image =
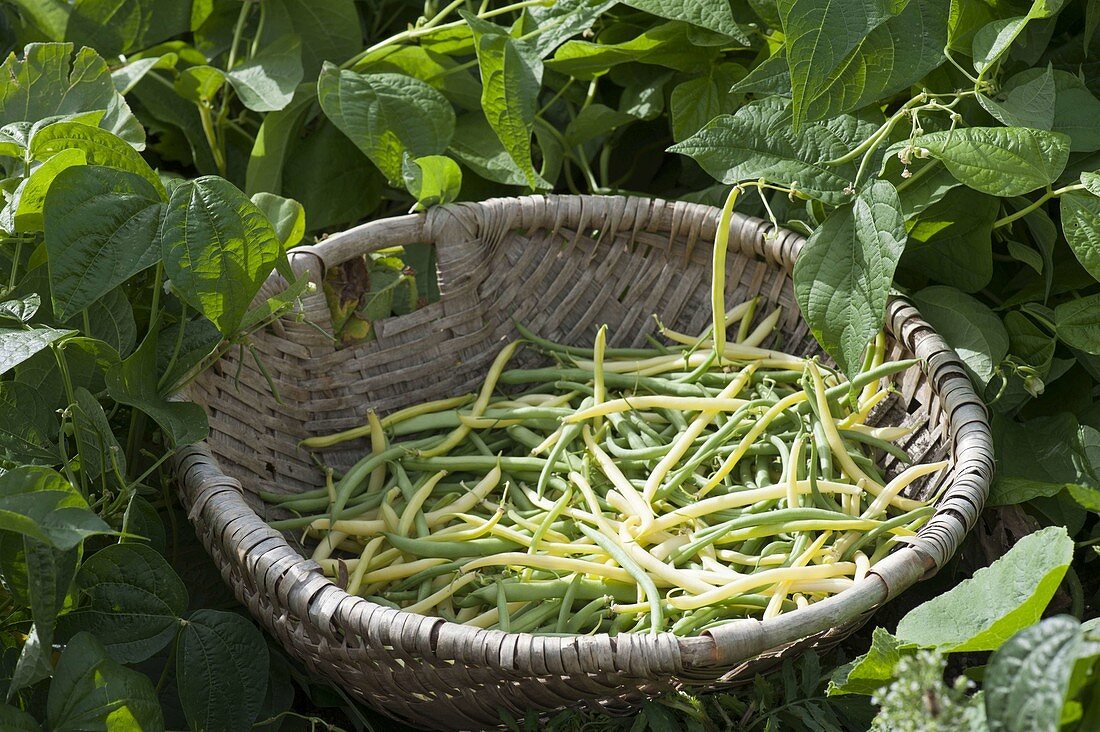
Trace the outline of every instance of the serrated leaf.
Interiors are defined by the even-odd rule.
[[[167,199],[167,193],[159,178],[134,148],[115,135],[97,127],[77,122],[57,122],[36,132],[30,141],[30,153],[36,160],[47,160],[61,151],[76,149],[83,151],[88,165],[114,168],[141,176],[155,189],[161,199]]]
[[[62,338],[75,334],[73,330],[61,330],[45,327],[40,327],[28,330],[0,328],[0,374],[5,373]]]
[[[184,584],[161,554],[151,547],[136,542],[109,545],[95,553],[83,563],[76,577],[76,591],[80,598],[78,607],[62,619],[61,628],[64,633],[87,631],[95,635],[112,658],[122,663],[135,663],[145,660],[160,650],[174,638],[187,608],[188,596]]]
[[[235,331],[253,299],[272,270],[281,253],[279,239],[264,214],[238,189],[226,180],[212,176],[205,176],[177,185],[172,192],[161,229],[161,254],[166,274],[182,298],[217,325],[225,336]]]
[[[184,713],[191,728],[212,732],[234,732],[251,727],[263,702],[267,686],[269,660],[267,646],[259,630],[248,620],[236,614],[203,608],[192,614],[180,634],[176,668],[178,689]]]
[[[1091,651],[1094,644],[1085,641],[1080,623],[1070,616],[1061,615],[1045,619],[1013,636],[991,658],[983,683],[985,711],[990,732],[1017,732],[1059,728],[1067,689],[1074,666],[1079,657]]]
[[[1055,322],[1059,339],[1071,346],[1092,354],[1100,354],[1100,295],[1090,295],[1065,302],[1055,307]]]
[[[1090,193],[1069,192],[1060,196],[1060,207],[1062,227],[1066,239],[1081,265],[1095,278],[1100,279],[1100,198]]]
[[[75,732],[92,729],[155,732],[164,729],[162,714],[151,680],[144,674],[124,667],[108,657],[102,645],[89,633],[78,633],[67,645],[59,660],[50,690],[46,708],[46,718],[52,732]]]
[[[529,188],[535,189],[545,185],[533,165],[531,139],[542,80],[543,64],[533,48],[514,39],[501,27],[468,14],[463,14],[473,33],[482,83],[481,106],[487,120],[505,149],[524,175]]]
[[[415,157],[442,153],[450,143],[454,130],[454,111],[443,95],[426,83],[408,76],[387,73],[359,74],[326,64],[318,81],[318,94],[321,106],[328,118],[392,181],[400,181],[403,155],[407,152]]]
[[[936,285],[924,289],[914,295],[913,301],[923,316],[959,355],[973,378],[984,385],[990,381],[997,367],[1007,355],[1009,342],[1008,335],[1000,319],[984,304],[952,287]]]
[[[291,102],[297,85],[302,81],[303,75],[301,42],[297,34],[287,35],[260,49],[255,55],[227,72],[227,77],[244,106],[256,112],[268,112],[281,110]]]
[[[791,132],[790,101],[774,97],[744,105],[736,114],[718,116],[690,138],[670,147],[669,151],[691,156],[713,177],[727,184],[764,178],[774,183],[792,186],[809,196],[831,205],[840,205],[851,200],[850,188],[856,172],[855,163],[828,165],[824,162],[844,155],[873,131],[873,126],[848,115],[808,125],[798,134]]]
[[[1021,195],[1050,184],[1058,178],[1067,163],[1069,151],[1069,138],[1063,134],[1027,128],[971,127],[945,131],[928,133],[915,138],[910,142],[914,148],[927,149],[932,156],[940,160],[960,182],[982,192],[1001,197]]]
[[[156,239],[164,209],[159,192],[145,179],[132,173],[99,166],[75,166],[61,171],[50,187],[45,204],[45,238],[55,315],[63,319],[86,308],[109,291],[139,272],[155,263],[160,254]]]
[[[901,643],[952,652],[995,650],[1017,632],[1037,621],[1056,590],[1072,559],[1073,544],[1064,527],[1048,527],[1024,537],[1002,557],[945,593],[926,602],[909,612],[898,624],[896,636]]]
[[[906,236],[898,196],[892,184],[882,180],[875,180],[862,190],[853,202],[834,211],[808,239],[795,264],[794,273],[795,295],[815,337],[849,376],[860,366],[862,353],[883,324],[886,304],[895,268],[904,247]]]

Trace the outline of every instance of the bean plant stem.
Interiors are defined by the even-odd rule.
[[[1027,206],[994,222],[993,227],[994,229],[1003,227],[1017,220],[1026,216],[1034,211],[1051,199],[1072,192],[1085,189],[1084,184],[1073,184],[1057,189],[1053,189],[1048,185],[1046,192],[1039,198]]]

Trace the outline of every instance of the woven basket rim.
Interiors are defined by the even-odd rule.
[[[907,588],[938,570],[951,556],[980,513],[993,476],[992,441],[986,408],[973,388],[959,358],[907,300],[893,295],[888,305],[886,328],[917,357],[932,387],[942,399],[949,426],[948,439],[955,478],[937,502],[933,516],[912,543],[895,550],[873,567],[864,579],[835,596],[767,620],[743,619],[694,636],[622,633],[611,639],[611,650],[637,642],[642,650],[674,644],[685,668],[730,666],[862,618]],[[710,206],[635,197],[547,195],[497,199],[435,207],[426,212],[370,221],[290,252],[292,270],[319,283],[326,269],[371,250],[418,242],[433,243],[440,228],[457,216],[491,244],[513,231],[546,228],[590,228],[600,214],[601,236],[643,229],[652,210],[670,205],[675,210],[700,208],[716,221],[719,211]],[[284,571],[308,588],[298,608],[286,608],[306,624],[313,622],[309,604],[324,592],[326,607],[341,606],[350,615],[383,615],[396,626],[429,625],[430,647],[419,650],[436,654],[448,641],[478,630],[439,618],[385,608],[361,597],[349,595],[326,577],[320,584],[317,564],[301,556],[281,534],[261,543],[266,553],[277,540]],[[207,509],[211,495],[233,493],[240,520],[262,522],[261,518],[245,503],[239,482],[224,473],[204,442],[181,450],[173,460],[182,483],[195,497],[191,517]],[[790,271],[806,238],[758,219],[735,214],[736,229],[755,227],[761,236],[752,241],[729,241],[730,248]],[[255,547],[243,548],[244,532],[240,532],[235,554],[243,572],[255,572],[248,559]],[[577,638],[543,637],[549,655]],[[277,273],[266,283],[263,292],[268,295],[286,285]],[[675,215],[670,237],[677,236]],[[782,247],[771,245],[779,237]],[[478,631],[498,635],[503,631]]]

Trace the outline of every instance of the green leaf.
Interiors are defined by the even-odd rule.
[[[30,295],[17,299],[6,300],[0,303],[0,319],[9,319],[21,323],[29,323],[41,306],[41,296],[37,293],[31,293]]]
[[[83,563],[76,578],[76,593],[80,599],[78,609],[63,617],[61,627],[64,632],[71,633],[84,630],[94,634],[112,658],[122,663],[135,663],[145,660],[166,646],[175,636],[182,623],[182,615],[187,610],[188,596],[184,584],[161,554],[151,547],[136,542],[109,545],[95,553]]]
[[[75,334],[73,330],[58,330],[46,327],[41,327],[27,330],[0,328],[0,374],[4,373],[30,358],[36,353],[46,348],[60,339]]]
[[[76,0],[66,28],[66,39],[94,47],[106,56],[114,56],[147,47],[190,30],[191,10],[190,3],[176,0]]]
[[[225,336],[235,331],[253,299],[272,270],[281,252],[279,239],[261,210],[238,189],[226,180],[212,176],[205,176],[177,185],[172,192],[161,228],[161,252],[166,274],[181,297],[217,325]]]
[[[102,645],[89,633],[78,633],[67,645],[58,663],[46,706],[46,718],[52,732],[76,732],[86,730],[115,730],[130,732],[156,732],[164,729],[161,709],[151,681],[145,674],[126,668],[108,657]]]
[[[105,412],[96,397],[83,387],[78,387],[74,390],[75,404],[70,406],[75,429],[79,440],[80,450],[81,471],[91,482],[98,482],[104,475],[113,475],[113,465],[118,464],[118,472],[125,476],[126,472],[126,456],[115,438]]]
[[[462,115],[457,119],[455,135],[451,143],[449,150],[457,159],[478,175],[489,180],[506,185],[521,186],[526,184],[526,177],[507,152],[481,112],[476,111]]]
[[[1012,505],[1026,502],[1038,497],[1048,497],[1056,495],[1068,487],[1068,484],[1056,483],[1050,483],[1023,478],[1007,477],[998,477],[991,488],[986,503],[989,507]]]
[[[952,652],[996,650],[1015,633],[1037,621],[1056,590],[1072,559],[1073,544],[1064,527],[1050,527],[1026,536],[993,564],[974,573],[973,577],[910,611],[898,624],[896,636],[901,643]]]
[[[985,708],[990,732],[1023,732],[1027,730],[1059,729],[1068,685],[1076,662],[1082,655],[1096,651],[1084,639],[1081,624],[1070,616],[1060,615],[1045,619],[1013,636],[991,658],[983,683]]]
[[[954,177],[939,161],[932,159],[911,161],[910,165],[902,166],[895,156],[886,159],[884,166],[886,173],[880,177],[894,179],[890,173],[907,169],[911,172],[909,179],[900,184],[898,190],[902,205],[903,215],[907,221],[943,199],[953,189],[961,185]]]
[[[159,254],[156,239],[164,209],[160,194],[146,179],[132,173],[99,166],[75,166],[59,172],[48,192],[45,204],[45,239],[49,262],[50,279],[55,315],[63,319],[86,308],[108,292],[157,261]]]
[[[27,589],[34,628],[34,640],[25,643],[13,674],[12,683],[8,690],[9,696],[16,691],[50,675],[53,671],[51,660],[54,634],[58,616],[64,607],[71,583],[77,567],[79,552],[74,549],[60,551],[45,543],[23,536],[24,551],[23,556],[27,572]]]
[[[860,367],[862,353],[883,324],[886,304],[895,268],[905,245],[905,232],[897,192],[889,182],[876,179],[861,191],[853,203],[837,209],[810,235],[795,264],[794,277],[796,299],[815,337],[836,360],[842,370],[850,375]]]
[[[90,536],[115,533],[100,518],[90,511],[84,498],[55,471],[44,468],[20,466],[0,475],[0,531],[12,531],[64,551],[71,549]]]
[[[1067,163],[1069,151],[1069,138],[1063,134],[1027,128],[971,127],[945,131],[928,133],[914,138],[910,144],[915,148],[928,150],[931,155],[941,161],[959,181],[972,188],[991,195],[1003,197],[1021,195],[1049,184],[1058,178]]]
[[[454,111],[443,95],[427,84],[411,77],[389,73],[359,74],[326,64],[318,81],[318,93],[321,106],[328,118],[392,181],[400,181],[403,156],[406,152],[416,157],[442,153],[449,144],[454,132]]]
[[[180,699],[190,728],[213,732],[233,732],[250,728],[264,700],[267,685],[269,660],[267,646],[259,630],[248,620],[233,613],[204,609],[191,614],[180,635],[176,668]]]
[[[173,84],[174,91],[182,98],[200,105],[210,105],[226,82],[226,73],[219,68],[208,65],[189,66],[180,73]]]
[[[1068,243],[1083,267],[1095,278],[1100,279],[1100,199],[1089,193],[1070,192],[1060,196],[1060,207],[1062,228]]]
[[[933,286],[924,289],[914,295],[913,300],[923,316],[959,355],[973,378],[984,385],[990,381],[997,367],[1007,355],[1009,342],[1008,335],[1001,321],[986,305],[954,288],[945,286]]]
[[[327,0],[321,4],[314,0],[282,0],[290,21],[290,25],[301,39],[301,60],[304,78],[315,79],[326,60],[338,64],[348,60],[363,48],[363,36],[358,12],[354,0]]]
[[[406,158],[403,168],[403,173],[406,190],[417,200],[418,207],[425,209],[431,206],[448,203],[457,199],[461,188],[462,178],[461,170],[455,161],[445,156],[427,156],[420,158]]]
[[[228,71],[227,77],[244,106],[256,112],[269,112],[283,109],[291,102],[296,88],[303,78],[301,43],[297,34],[285,36],[262,48],[249,59]]]
[[[827,691],[828,696],[850,694],[858,694],[871,695],[893,679],[895,668],[903,655],[898,640],[882,628],[875,628],[872,634],[872,643],[870,649],[864,654],[837,669],[830,680]]]
[[[1058,69],[1043,69],[1033,68],[1020,72],[1005,83],[1002,93],[1013,99],[1026,89],[1033,89],[1037,83],[1046,85],[1045,78],[1049,76],[1052,84],[1055,98],[1051,100],[1044,98],[1036,99],[1030,109],[1034,115],[1043,114],[1042,121],[1050,116],[1050,123],[1043,128],[1066,134],[1070,139],[1070,152],[1090,152],[1100,149],[1100,102],[1084,82],[1076,74]],[[1039,126],[1034,123],[1023,126]],[[1025,117],[1020,122],[1028,122]]]
[[[613,67],[631,62],[654,64],[683,71],[703,72],[709,67],[716,55],[714,49],[698,46],[691,42],[689,36],[691,26],[676,22],[669,22],[646,29],[632,39],[616,43],[595,43],[578,40],[568,41],[557,49],[553,58],[546,62],[547,69],[580,79],[589,80],[607,73]]]
[[[183,446],[206,438],[208,431],[208,425],[205,413],[201,407],[194,403],[169,400],[158,391],[156,364],[157,338],[148,337],[132,355],[106,373],[106,385],[111,397],[116,401],[137,408],[152,417],[176,446]]]
[[[634,117],[599,103],[593,103],[581,110],[564,131],[565,140],[572,146],[583,145],[599,137],[609,134],[621,126],[634,121]]]
[[[721,114],[732,114],[737,110],[741,101],[738,96],[729,94],[729,90],[744,73],[744,69],[736,64],[723,64],[713,68],[707,75],[685,81],[677,85],[672,91],[669,102],[670,120],[674,141],[681,141],[696,133],[712,119]]]
[[[48,190],[59,173],[67,168],[87,164],[87,155],[83,150],[74,148],[59,151],[35,169],[17,189],[13,203],[15,226],[22,231],[43,231],[44,223],[42,214]]]
[[[1026,127],[1051,131],[1055,117],[1056,89],[1053,70],[1049,68],[1025,79],[1021,73],[1006,82],[997,101],[981,93],[977,95],[979,103],[992,115],[1007,126]]]
[[[174,68],[179,59],[178,54],[169,52],[159,56],[150,56],[137,59],[111,71],[112,81],[117,91],[121,94],[128,94],[145,75],[155,68],[160,69],[167,69]]]
[[[509,155],[524,174],[528,187],[534,189],[545,186],[533,165],[531,139],[542,79],[543,65],[533,48],[512,38],[505,29],[464,12],[464,17],[473,32],[483,89],[481,98],[482,108],[487,120]]]
[[[1001,206],[997,199],[966,188],[960,188],[946,194],[943,200],[926,208],[915,220],[908,223],[908,241],[901,264],[902,268],[967,292],[977,292],[988,284],[993,275],[992,240],[992,227]]]
[[[825,50],[824,54],[815,53],[812,61],[805,67],[810,76],[803,101],[806,120],[822,119],[865,107],[905,89],[921,79],[944,62],[943,50],[947,40],[947,5],[941,0],[910,0],[901,11],[870,30],[841,60],[834,69],[827,69],[820,61],[822,55],[832,60],[841,49],[833,46],[842,35],[816,39],[818,50]],[[816,3],[819,8],[828,5],[827,15],[850,13],[861,7],[859,3],[830,4]],[[815,29],[800,16],[798,26],[805,34],[798,44],[804,52]],[[768,75],[770,84],[783,84],[779,67],[776,63]],[[786,95],[794,92],[788,76]],[[804,0],[797,0],[796,5],[815,5]],[[784,93],[777,88],[771,93]]]
[[[0,704],[0,727],[11,732],[42,732],[42,728],[30,714],[8,704]]]
[[[998,19],[990,22],[975,33],[973,40],[973,52],[974,68],[981,73],[989,67],[1004,54],[1023,31],[1030,19],[1026,15],[1003,19]]]
[[[110,167],[136,174],[148,181],[162,199],[167,199],[167,194],[159,178],[134,148],[110,132],[90,125],[77,122],[58,122],[36,132],[31,140],[29,153],[37,160],[46,160],[63,150],[76,149],[84,151],[88,165]]]
[[[590,28],[600,16],[617,4],[618,0],[558,0],[551,5],[527,7],[527,12],[540,32],[532,39],[532,44],[539,58],[545,58],[566,40],[582,33]]]
[[[1091,194],[1098,196],[1100,196],[1100,173],[1092,172],[1082,172],[1080,175],[1080,181]]]
[[[16,381],[0,382],[0,449],[7,451],[12,459],[21,462],[42,461],[55,462],[59,456],[54,442],[58,433],[57,418],[35,387]]]
[[[85,335],[106,343],[122,357],[129,355],[132,351],[136,342],[137,330],[132,307],[124,291],[117,287],[86,308],[87,319],[90,329]],[[77,313],[62,324],[73,329],[82,328],[85,322],[84,313]]]
[[[301,133],[301,126],[317,99],[317,84],[302,84],[296,90],[292,101],[280,111],[266,114],[258,132],[247,165],[245,190],[250,196],[264,191],[277,194],[282,191],[283,170],[294,137]]]
[[[1100,513],[1100,490],[1076,484],[1068,484],[1063,487],[1070,497],[1074,501],[1082,508],[1093,513]]]
[[[851,200],[850,188],[856,172],[855,163],[829,165],[824,162],[844,155],[875,130],[873,126],[846,115],[818,123],[807,124],[799,134],[791,132],[790,102],[775,96],[745,105],[734,114],[718,116],[690,138],[670,147],[669,151],[692,157],[713,177],[727,184],[764,178],[774,183],[790,186],[829,205],[840,205]]]
[[[251,195],[251,200],[266,216],[276,233],[284,249],[292,247],[301,242],[306,230],[306,213],[304,208],[297,200],[270,193],[262,192]]]
[[[392,73],[407,76],[420,80],[439,91],[459,108],[472,109],[480,108],[481,86],[473,74],[451,57],[429,50],[422,46],[390,45],[365,54],[356,63],[352,70],[363,74]],[[470,54],[475,53],[471,47]]]
[[[624,4],[666,19],[681,21],[734,38],[747,45],[749,41],[744,32],[736,24],[728,2],[724,0],[622,0]]]
[[[1090,295],[1065,302],[1055,307],[1055,322],[1059,339],[1072,347],[1077,348],[1091,354],[1100,354],[1100,295]]]
[[[213,352],[222,339],[221,335],[215,326],[207,319],[201,316],[184,323],[182,338],[180,334],[181,323],[172,323],[159,334],[157,352],[157,372],[163,374],[169,369],[169,363],[178,342],[179,347],[175,362],[170,371],[163,378],[165,385],[174,385]]]
[[[0,125],[22,121],[35,121],[56,115],[66,115],[95,110],[107,110],[117,96],[107,64],[91,48],[83,48],[73,57],[73,45],[69,43],[27,44],[22,60],[11,54],[0,67]]]

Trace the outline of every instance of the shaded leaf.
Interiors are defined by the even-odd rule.
[[[974,378],[984,385],[991,379],[997,367],[1007,355],[1009,342],[1008,335],[1001,321],[986,305],[954,288],[938,285],[923,289],[913,297],[914,302],[924,317],[958,354]]]
[[[283,109],[291,102],[297,86],[303,79],[301,43],[299,37],[295,34],[285,36],[262,48],[252,57],[227,72],[227,77],[241,101],[249,109],[259,112],[268,112]]]

